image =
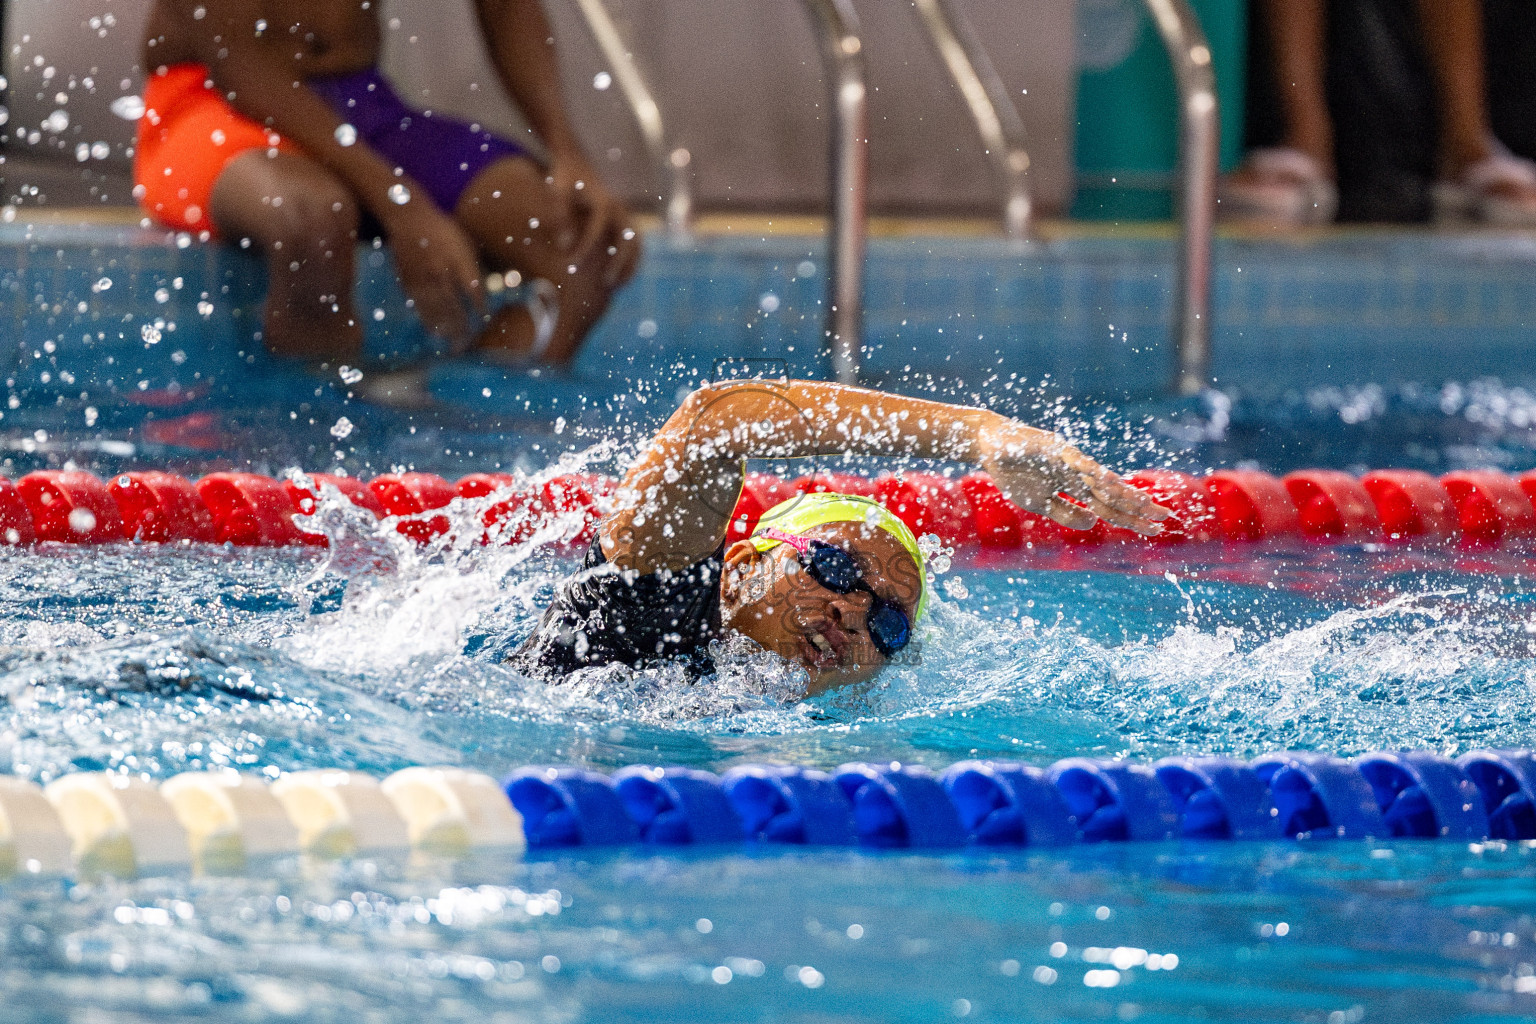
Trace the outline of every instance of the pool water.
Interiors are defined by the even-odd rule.
[[[694,687],[670,670],[594,672],[560,687],[528,681],[500,664],[576,560],[560,529],[521,548],[410,548],[332,506],[323,511],[330,552],[115,546],[0,552],[0,768],[42,782],[71,771],[111,769],[158,779],[212,765],[269,773],[331,765],[384,773],[409,764],[459,764],[498,776],[527,763],[579,765],[900,762],[1201,754],[1529,746],[1536,735],[1536,551],[1212,544],[1133,553],[1119,548],[956,559],[922,638],[922,659],[864,687],[802,701],[799,676],[759,653],[725,650],[718,676]],[[419,857],[266,863],[246,876],[0,882],[0,996],[7,1024],[354,1022],[867,1021],[1495,1021],[1536,1015],[1536,846],[1402,842],[1162,843],[923,856],[842,850],[592,851],[449,864]],[[1536,464],[1536,378],[1529,369],[1532,245],[1523,237],[1331,237],[1295,245],[1225,240],[1219,248],[1215,348],[1221,390],[1187,402],[1148,401],[1166,365],[1168,240],[1082,238],[1020,246],[965,240],[875,240],[868,291],[872,378],[898,390],[987,405],[1057,428],[1115,467],[1526,469]],[[151,233],[19,223],[0,227],[0,292],[16,297],[0,431],[0,470],[14,477],[36,468],[348,471],[616,471],[719,354],[771,356],[816,369],[820,243],[774,238],[655,243],[570,377],[510,378],[462,363],[433,370],[434,411],[390,412],[358,403],[340,374],[308,378],[258,359],[249,338],[260,276],[237,251],[168,246]],[[362,295],[380,351],[420,342],[379,253],[364,253]]]
[[[71,887],[12,884],[2,892],[8,1022],[354,1021],[851,1021],[1486,1021],[1530,1018],[1532,853],[1530,849],[1405,842],[1370,846],[1359,844],[1093,847],[1061,855],[923,857],[848,853],[600,858],[471,865],[455,875],[439,866],[370,863],[283,873],[259,880],[170,880]]]
[[[796,673],[750,650],[725,651],[719,676],[693,687],[673,672],[598,672],[558,687],[524,680],[498,660],[530,627],[575,555],[559,532],[518,549],[446,545],[424,552],[379,535],[338,505],[323,511],[331,551],[266,551],[188,546],[45,547],[0,557],[0,767],[43,782],[71,770],[115,769],[155,778],[224,764],[259,772],[337,765],[382,773],[410,764],[451,762],[498,775],[526,763],[680,763],[715,770],[754,760],[833,766],[853,759],[947,764],[971,756],[1045,763],[1069,755],[1126,756],[1426,747],[1448,753],[1531,742],[1536,672],[1531,551],[1214,545],[1135,553],[1118,548],[956,559],[923,637],[921,663],[889,672],[873,685],[802,701]],[[1229,1020],[1233,1021],[1498,1020],[1536,1013],[1536,849],[1523,845],[1399,841],[1251,844],[1191,842],[929,857],[834,850],[585,853],[451,864],[418,859],[271,863],[248,877],[0,884],[8,1021],[629,1021]],[[1046,409],[1109,459],[1205,467],[1243,448],[1273,470],[1322,461],[1325,435],[1342,435],[1333,464],[1518,465],[1532,445],[1521,392],[1486,381],[1462,397],[1329,395],[1128,409]],[[312,430],[231,410],[208,417],[198,442],[139,451],[132,427],[11,450],[20,466],[67,460],[104,472],[160,456],[189,470],[272,458],[271,435],[285,436],[296,463],[335,447],[359,473],[405,463],[446,472],[503,466],[614,468],[643,429],[621,423],[610,442],[439,417],[393,433],[371,418],[371,448],[319,434],[346,406],[336,397]],[[1467,414],[1472,394],[1502,396],[1502,415]]]

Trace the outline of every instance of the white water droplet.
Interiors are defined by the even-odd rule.
[[[339,367],[339,376],[343,382],[349,385],[354,385],[364,378],[364,374],[362,370],[345,365]]]
[[[68,518],[69,527],[73,532],[81,534],[89,534],[97,524],[97,517],[88,509],[78,508],[71,511]]]
[[[147,345],[151,345],[158,344],[162,338],[162,331],[158,326],[151,324],[144,324],[141,328],[141,335],[143,342]]]
[[[344,147],[349,147],[355,144],[357,140],[357,131],[355,127],[348,123],[342,123],[335,128],[334,136],[338,144]]]
[[[137,95],[123,95],[112,101],[109,108],[113,114],[125,120],[136,121],[143,117],[145,110],[145,106],[141,97]]]
[[[390,201],[398,205],[404,205],[409,202],[411,198],[411,193],[407,187],[399,183],[394,183],[388,190],[387,194]]]
[[[92,285],[92,291],[98,293],[106,291],[112,287],[113,283],[112,279],[104,276]]]
[[[354,424],[345,416],[341,416],[330,429],[330,434],[339,440],[344,439],[350,435],[354,428]]]
[[[68,113],[62,109],[55,109],[42,123],[42,127],[50,133],[57,134],[68,128],[70,121]]]
[[[602,91],[607,90],[611,85],[613,80],[611,74],[605,71],[601,71],[594,76],[593,83],[594,90]]]
[[[91,145],[90,153],[92,158],[98,160],[102,160],[108,158],[111,152],[110,145],[104,141],[97,141]]]

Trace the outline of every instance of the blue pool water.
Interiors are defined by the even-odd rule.
[[[1232,559],[1220,548],[1181,554],[1178,578],[1113,571],[1114,557],[1090,556],[1101,568],[954,569],[969,595],[940,604],[919,666],[890,674],[868,690],[798,704],[784,672],[740,657],[717,680],[692,689],[661,673],[560,688],[531,684],[475,652],[482,635],[526,631],[539,597],[570,559],[487,551],[350,579],[317,575],[317,556],[201,550],[55,550],[8,556],[2,565],[6,767],[37,779],[106,766],[162,778],[189,768],[231,764],[254,770],[343,765],[384,772],[409,763],[458,763],[495,773],[520,763],[680,763],[715,769],[754,759],[832,765],[857,758],[945,764],[975,755],[1043,762],[1073,754],[1253,753],[1290,746],[1353,752],[1404,745],[1450,751],[1529,742],[1536,664],[1526,556],[1500,553],[1493,573],[1460,571],[1451,553],[1388,575],[1382,552],[1268,551],[1261,560],[1280,585],[1200,580]],[[20,881],[1,886],[7,1003],[29,1021],[112,1021],[699,1020],[1492,1020],[1527,1017],[1535,1008],[1532,846],[1410,842],[1175,843],[926,857],[848,852],[602,853],[456,864],[380,860],[330,865],[277,863],[247,879],[181,878],[66,885]]]
[[[1482,746],[1528,746],[1536,735],[1534,552],[1218,546],[1166,550],[1150,562],[1110,549],[1002,561],[962,557],[946,576],[921,659],[865,688],[801,702],[794,674],[746,650],[726,654],[719,677],[695,687],[664,671],[607,674],[552,688],[520,678],[497,661],[508,640],[523,637],[573,556],[564,546],[419,552],[353,531],[329,553],[177,547],[48,548],[0,556],[0,768],[40,780],[105,767],[158,778],[216,764],[262,771],[341,765],[383,773],[413,763],[457,763],[498,775],[528,763],[676,763],[717,770],[748,761],[949,763],[972,756],[1045,763],[1067,755],[1253,754],[1290,747],[1347,753],[1409,745],[1454,754]],[[1536,851],[1529,844],[1404,842],[1167,843],[937,856],[830,851],[588,854],[451,864],[414,859],[272,864],[250,877],[0,883],[0,991],[7,1021],[32,1022],[781,1021],[1497,1021],[1536,1014]],[[623,364],[616,378],[589,366],[563,381],[506,381],[460,365],[436,374],[445,409],[408,415],[362,407],[340,385],[244,362],[235,318],[175,296],[230,269],[227,255],[90,243],[85,256],[54,241],[6,249],[12,294],[56,290],[58,310],[16,307],[16,366],[0,431],[6,473],[67,464],[93,470],[338,467],[362,476],[402,465],[449,475],[500,467],[547,473],[561,458],[612,471],[706,364],[701,340],[710,322],[738,345],[764,286],[794,252],[747,245],[692,256],[662,250],[596,341]],[[1348,321],[1350,295],[1322,287],[1303,252],[1237,248],[1253,284],[1224,269],[1225,355],[1249,380],[1190,404],[1159,401],[1128,385],[1149,357],[1116,340],[1113,360],[1091,364],[1098,318],[1151,334],[1163,307],[1140,277],[1162,272],[1156,245],[1071,243],[1036,261],[1070,322],[1051,335],[1045,311],[1013,333],[1009,358],[1104,365],[1104,389],[976,373],[998,356],[956,346],[965,372],[890,369],[908,389],[991,403],[1066,430],[1116,465],[1451,468],[1536,466],[1536,395],[1518,357],[1532,330],[1522,248],[1463,240],[1460,265],[1397,253],[1411,273],[1366,272],[1347,246],[1311,254],[1379,289],[1334,368],[1317,325]],[[971,289],[970,311],[1002,319],[983,291],[1003,251],[964,250],[973,272],[919,279],[944,260],[890,247],[871,291],[879,340],[893,347],[905,305],[937,335],[951,287]],[[128,315],[128,335],[179,302],[178,345],[74,341]],[[1469,328],[1464,368],[1442,343]],[[1423,316],[1387,316],[1394,296]]]

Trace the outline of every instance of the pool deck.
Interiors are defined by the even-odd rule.
[[[1045,222],[1032,242],[1006,241],[988,221],[873,219],[866,282],[866,373],[870,381],[906,390],[985,394],[1011,379],[1050,382],[1074,397],[1122,401],[1157,395],[1172,374],[1168,334],[1176,237],[1172,225]],[[1217,241],[1213,349],[1216,386],[1245,393],[1327,386],[1424,384],[1497,377],[1514,384],[1536,376],[1536,233],[1343,226],[1286,236],[1254,231],[1223,231]],[[12,322],[4,372],[28,405],[109,391],[143,404],[238,390],[255,366],[280,375],[255,339],[264,271],[249,252],[143,227],[134,209],[107,206],[6,208],[0,227],[0,291]],[[596,400],[632,392],[641,381],[666,394],[711,372],[720,358],[780,360],[793,373],[823,377],[828,370],[820,343],[826,248],[821,218],[796,215],[708,216],[683,240],[645,224],[646,258],[566,376],[512,374],[466,360],[435,362],[430,385],[439,401],[486,412],[535,410],[555,395]],[[358,300],[368,328],[369,364],[409,361],[432,351],[391,273],[387,251],[361,246]]]

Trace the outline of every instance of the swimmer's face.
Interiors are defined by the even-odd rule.
[[[840,595],[820,585],[803,569],[795,549],[784,543],[761,553],[745,539],[727,549],[721,594],[723,626],[740,632],[763,647],[807,668],[810,694],[871,678],[888,663],[870,639],[866,619],[872,603],[871,594],[861,591]],[[826,524],[805,530],[803,535],[838,546],[853,555],[869,587],[885,601],[898,606],[913,621],[922,583],[913,558],[893,536],[878,527],[859,522]]]

